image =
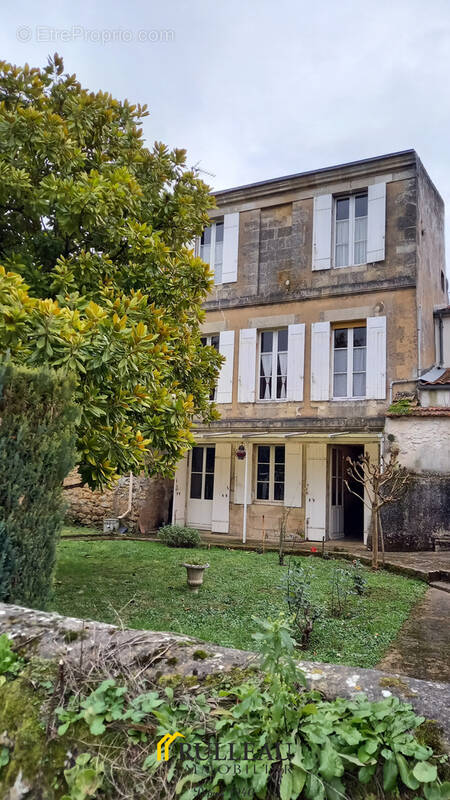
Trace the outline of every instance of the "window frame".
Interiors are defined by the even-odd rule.
[[[200,339],[203,346],[213,346],[220,354],[220,334],[218,331],[217,333],[207,334],[200,334]],[[209,400],[212,402],[216,402],[217,398],[217,381],[213,391],[210,395]],[[217,338],[217,349],[212,342],[212,338]],[[203,344],[202,340],[206,340]]]
[[[190,458],[189,490],[189,501],[196,500],[212,502],[214,495],[215,469],[215,445],[194,445],[191,451]],[[201,472],[195,471],[193,469],[193,453],[195,449],[203,449],[202,462],[202,468]],[[192,497],[192,474],[201,475],[201,482],[200,497]],[[205,498],[205,494],[206,476],[212,475],[212,498]],[[207,450],[210,449],[214,451],[214,456],[213,471],[211,472],[206,470],[207,464]]]
[[[264,443],[260,442],[255,445],[255,450],[254,489],[254,502],[263,504],[278,505],[284,505],[286,490],[286,447],[284,443]],[[259,447],[268,447],[270,451],[269,460],[269,497],[266,499],[262,498],[258,498],[258,483],[267,483],[267,481],[258,481]],[[275,448],[282,447],[284,450],[284,480],[276,483],[282,483],[283,487],[283,499],[274,499],[275,473],[275,463],[282,463],[280,462],[275,462]]]
[[[367,399],[367,372],[368,368],[367,359],[367,324],[364,320],[359,322],[342,324],[338,323],[331,328],[331,355],[330,362],[331,374],[330,378],[331,386],[330,396],[333,401],[358,401]],[[346,363],[347,393],[345,396],[335,396],[334,391],[334,381],[335,373],[334,364],[335,342],[335,330],[347,330],[347,365]],[[354,347],[354,335],[353,331],[359,328],[364,328],[366,332],[365,356],[365,368],[364,372],[365,378],[365,395],[354,395],[348,391],[353,392],[353,379],[355,372],[353,355],[354,349],[360,349]],[[363,370],[357,370],[356,373],[361,374]],[[352,334],[350,338],[349,334],[350,330]]]
[[[223,258],[224,236],[224,218],[218,218],[211,221],[210,225],[205,227],[210,229],[211,233],[210,250],[210,259],[208,263],[213,274],[214,280],[214,285],[223,285]],[[220,279],[217,279],[216,272],[216,239],[217,225],[222,225],[223,230],[222,247],[222,260],[220,268]],[[202,235],[198,239],[198,253],[200,258],[202,258],[201,252],[202,242],[201,244]]]
[[[279,328],[272,328],[262,329],[258,331],[257,366],[257,394],[256,401],[260,403],[285,402],[288,400],[288,363],[289,341],[289,331],[288,327],[283,327]],[[273,333],[272,346],[272,353],[271,394],[271,398],[261,398],[260,393],[261,379],[265,377],[261,374],[262,336],[266,333]],[[279,351],[283,354],[286,353],[286,370],[285,397],[276,397],[277,392],[278,370],[278,335],[280,331],[286,331],[287,337],[287,346],[286,350]]]
[[[333,269],[341,269],[356,266],[362,266],[367,264],[368,224],[369,213],[368,202],[368,188],[349,193],[341,194],[333,196],[333,215],[332,262]],[[336,251],[337,245],[337,213],[338,201],[349,199],[348,255],[347,263],[341,265],[337,265]],[[365,260],[355,264],[355,219],[355,208],[356,198],[363,196],[367,197],[366,232],[366,249]]]

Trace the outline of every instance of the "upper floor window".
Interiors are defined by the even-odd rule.
[[[348,328],[336,328],[333,332],[333,398],[361,398],[366,396],[366,326]]]
[[[285,445],[260,445],[257,449],[257,486],[256,497],[261,500],[276,501],[284,501],[285,479]]]
[[[262,331],[260,335],[259,388],[259,400],[277,400],[286,399],[287,395],[288,340],[288,329],[281,329],[272,331]]]
[[[222,284],[223,254],[224,230],[224,221],[218,221],[213,223],[203,231],[200,241],[200,258],[204,261],[209,264],[214,274],[214,280],[215,284]]]
[[[335,256],[334,261],[335,267],[343,267],[367,263],[368,204],[368,194],[366,192],[335,199]]]
[[[220,335],[218,334],[214,334],[210,335],[206,335],[201,337],[200,341],[203,346],[212,346],[215,350],[219,351]],[[210,400],[216,401],[217,397],[217,385],[210,395]]]

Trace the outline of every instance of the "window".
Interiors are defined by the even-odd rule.
[[[190,498],[196,499],[213,500],[214,483],[215,447],[209,447],[197,446],[192,448],[191,457],[191,475]]]
[[[366,327],[355,327],[351,328],[338,328],[333,330],[333,398],[365,397],[366,391]]]
[[[200,341],[203,346],[212,346],[217,351],[219,351],[219,346],[220,336],[221,335],[217,334],[210,335],[201,337]],[[215,401],[217,393],[217,387],[215,387],[210,395],[210,400]]]
[[[200,239],[200,258],[204,261],[209,264],[214,274],[214,280],[215,284],[222,284],[222,278],[223,254],[224,226],[224,221],[218,221],[205,228]]]
[[[368,209],[368,193],[363,193],[345,197],[338,197],[335,201],[335,252],[334,263],[335,267],[342,267],[367,263],[367,231]]]
[[[260,358],[259,381],[259,400],[275,400],[286,399],[287,391],[288,334],[288,329],[284,329],[276,331],[262,331],[260,335]]]
[[[285,467],[285,447],[277,445],[260,445],[257,449],[257,489],[256,496],[258,500],[279,501],[284,501]]]

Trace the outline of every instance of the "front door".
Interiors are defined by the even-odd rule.
[[[341,447],[331,446],[330,473],[330,539],[336,539],[343,538],[345,534],[344,523],[344,451]]]
[[[187,524],[205,530],[211,530],[213,497],[214,489],[215,446],[194,446],[191,452],[190,463],[190,477],[189,496],[187,506]]]

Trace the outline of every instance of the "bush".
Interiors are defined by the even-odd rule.
[[[311,563],[307,563],[302,567],[299,562],[294,561],[289,563],[288,573],[283,576],[281,587],[284,591],[284,597],[286,601],[291,615],[295,639],[303,649],[307,649],[315,622],[323,615],[323,609],[314,600],[312,594],[312,585],[316,579],[316,573],[314,567]]]
[[[55,545],[63,522],[64,506],[62,495],[62,483],[75,461],[74,439],[75,408],[71,401],[73,382],[64,372],[45,369],[28,369],[0,362],[0,601],[44,608],[49,597],[55,556]]]
[[[201,542],[199,531],[188,527],[173,525],[167,525],[160,528],[158,532],[158,535],[162,542],[166,544],[168,547],[191,548],[198,547]]]

